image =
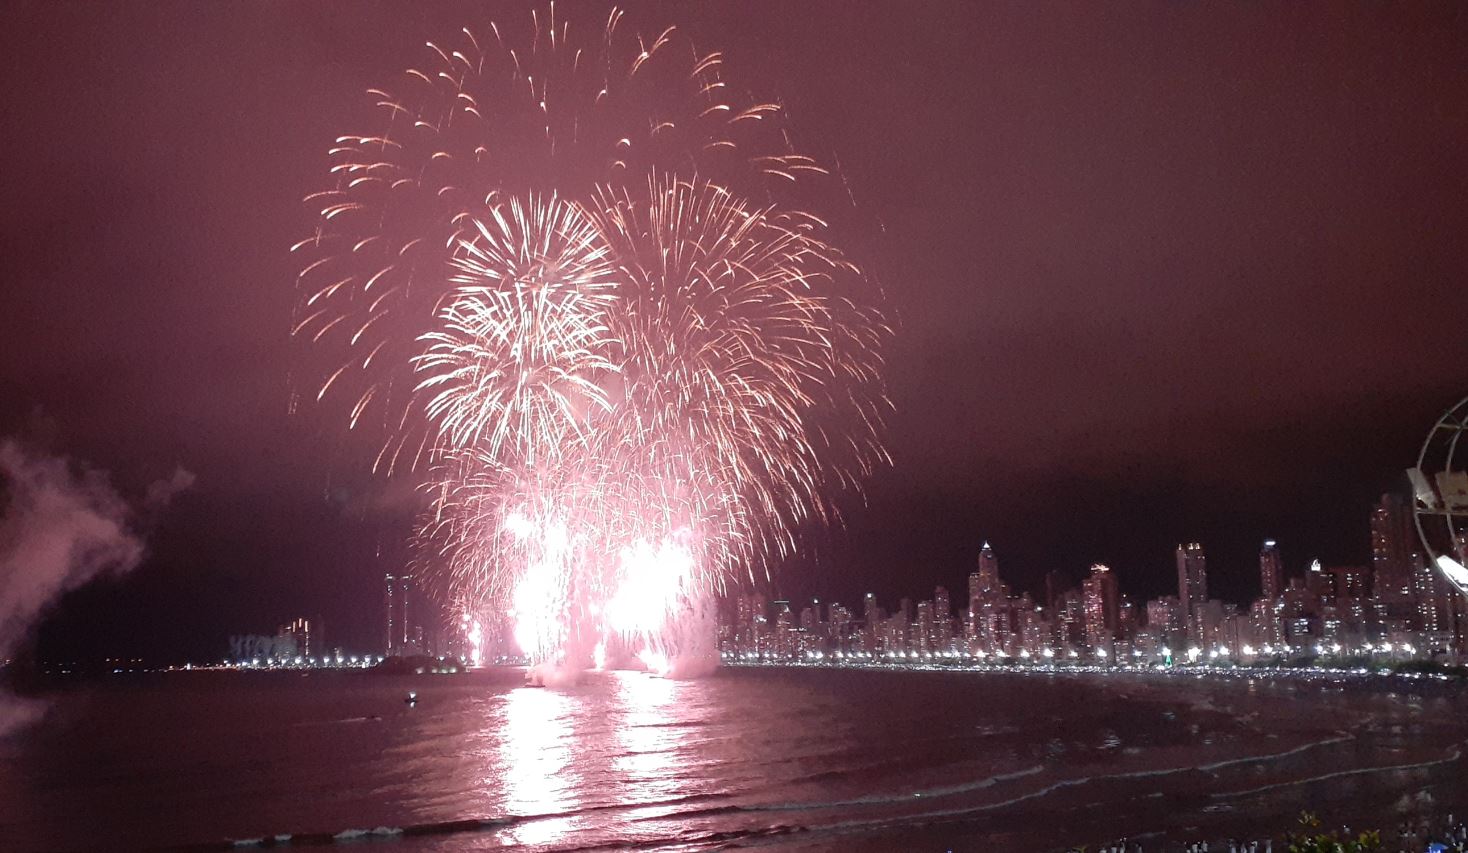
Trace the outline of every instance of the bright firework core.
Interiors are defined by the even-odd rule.
[[[713,596],[731,579],[757,577],[791,549],[796,526],[833,517],[832,494],[855,487],[886,456],[879,442],[886,401],[879,352],[888,336],[865,275],[833,245],[827,222],[796,205],[802,187],[826,174],[811,158],[793,153],[776,104],[737,100],[723,79],[720,54],[700,53],[672,27],[652,39],[622,33],[620,11],[586,39],[548,11],[535,15],[522,43],[495,25],[452,50],[431,45],[434,64],[407,72],[402,94],[370,90],[387,128],[339,138],[331,153],[334,187],[308,197],[318,216],[317,233],[294,248],[306,255],[295,334],[325,359],[318,399],[344,394],[351,427],[382,424],[385,440],[376,465],[387,473],[422,477],[429,506],[419,525],[416,573],[459,614],[481,656],[488,626],[508,616],[513,642],[544,672],[635,664],[665,674],[695,674],[716,664]]]

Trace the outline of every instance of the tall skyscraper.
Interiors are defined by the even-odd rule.
[[[1372,569],[1374,595],[1386,601],[1398,601],[1410,597],[1412,588],[1411,554],[1417,545],[1416,536],[1407,502],[1399,495],[1384,493],[1371,515]]]
[[[979,596],[984,598],[996,596],[1000,593],[1001,583],[999,577],[996,555],[987,540],[983,545],[979,555],[977,576]],[[973,590],[971,580],[971,596]]]
[[[1271,602],[1277,600],[1283,591],[1282,581],[1283,575],[1280,553],[1275,540],[1265,540],[1259,555],[1262,598]]]
[[[935,626],[933,602],[924,600],[918,603],[916,624],[913,629],[915,633],[912,647],[919,651],[929,652],[934,650]]]
[[[952,622],[952,608],[949,594],[946,588],[941,585],[935,588],[934,605],[934,619],[933,642],[935,650],[942,651],[947,649],[953,635]]]
[[[412,576],[406,574],[400,575],[386,574],[385,579],[386,640],[384,655],[402,654],[406,649],[410,638],[408,599]]]
[[[1185,621],[1180,602],[1176,597],[1167,596],[1149,601],[1146,605],[1146,623],[1163,645],[1176,649],[1186,640]]]
[[[385,634],[384,655],[391,656],[397,644],[396,640],[400,629],[400,617],[398,617],[398,602],[397,577],[388,573],[385,577],[384,599],[385,603]]]
[[[1119,595],[1117,577],[1106,565],[1097,564],[1092,567],[1091,575],[1082,582],[1084,605],[1085,630],[1088,644],[1094,648],[1107,648],[1116,637],[1119,620]]]
[[[1198,542],[1177,545],[1175,557],[1178,575],[1178,596],[1186,614],[1191,615],[1207,598],[1206,567],[1206,559],[1203,547]]]
[[[773,644],[775,653],[784,657],[794,653],[794,616],[789,602],[785,600],[778,600],[773,603],[775,615],[775,623]]]
[[[1412,556],[1413,564],[1413,587],[1417,621],[1422,630],[1433,633],[1450,631],[1453,589],[1441,573],[1429,565],[1421,552],[1414,552]]]
[[[1316,600],[1317,605],[1322,601],[1327,601],[1335,597],[1334,581],[1331,575],[1325,572],[1319,559],[1315,559],[1311,564],[1306,574],[1305,585],[1310,597]]]

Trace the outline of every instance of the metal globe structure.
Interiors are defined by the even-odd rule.
[[[1414,519],[1423,547],[1436,569],[1461,593],[1468,597],[1468,523],[1468,398],[1464,398],[1442,415],[1427,434],[1414,468],[1408,470],[1414,493]]]

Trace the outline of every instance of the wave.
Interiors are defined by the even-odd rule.
[[[891,830],[934,822],[940,823],[959,821],[1051,795],[1057,792],[1095,782],[1108,782],[1202,771],[1201,766],[1133,771],[1060,780],[1028,793],[997,802],[883,818],[847,821],[821,826],[805,826],[802,831],[814,833],[849,834]],[[1417,769],[1460,761],[1462,749],[1456,746],[1448,757],[1417,763],[1340,771],[1313,777],[1277,783],[1243,791],[1211,794],[1215,799],[1244,796],[1281,788],[1355,775]],[[1338,742],[1345,738],[1333,738],[1265,758],[1278,757],[1329,743]]]
[[[467,818],[394,826],[380,826],[373,828],[354,828],[332,831],[270,835],[230,840],[226,843],[186,844],[170,848],[179,853],[187,853],[228,849],[266,848],[278,846],[320,846],[404,837],[418,837],[494,831],[544,820],[569,818],[602,812],[676,806],[701,802],[726,796],[722,794],[692,794],[671,799],[592,806],[567,812],[529,815],[512,815],[490,818]],[[715,813],[726,809],[703,810]],[[680,812],[670,816],[690,814]],[[670,843],[665,840],[656,844]]]
[[[1197,766],[1152,768],[1058,779],[1031,790],[990,803],[955,804],[950,808],[920,808],[906,813],[823,822],[795,822],[756,827],[714,829],[644,838],[590,839],[576,850],[630,849],[708,849],[779,842],[791,834],[846,835],[880,832],[930,823],[959,822],[1094,783],[1108,783],[1190,773],[1214,773],[1220,769],[1250,762],[1273,761],[1354,738],[1342,731],[1336,736],[1277,753],[1226,760]],[[607,804],[563,813],[462,819],[405,825],[239,839],[226,844],[192,845],[174,849],[191,851],[250,848],[329,846],[364,841],[497,831],[542,820],[648,808],[686,806],[729,797],[725,794],[699,794],[647,802]],[[921,804],[988,789],[1043,773],[1048,767],[1040,765],[997,774],[973,782],[904,792],[826,801],[718,805],[671,811],[657,816],[629,817],[631,825],[651,821],[678,822],[736,814],[773,814]],[[1248,789],[1210,794],[1215,800],[1248,796],[1277,789],[1350,776],[1425,768],[1459,761],[1463,750],[1456,745],[1448,757],[1417,763],[1345,770]]]
[[[1339,736],[1305,744],[1295,748],[1281,752],[1226,760],[1203,765],[1199,765],[1197,769],[1209,773],[1225,767],[1248,763],[1275,760],[1287,757],[1323,746],[1354,740],[1355,736],[1347,732],[1336,732]]]
[[[332,720],[328,720],[306,721],[294,723],[292,727],[309,727],[324,726],[375,721],[381,722],[382,717],[378,715],[371,715],[369,716],[358,716]]]
[[[680,818],[709,816],[735,812],[766,812],[817,811],[854,806],[864,806],[907,803],[921,799],[938,799],[989,788],[1000,783],[1041,773],[1045,768],[1042,764],[1029,768],[991,776],[975,782],[907,792],[829,801],[760,804],[752,805],[732,805],[678,813]],[[649,819],[667,819],[663,817]]]
[[[1229,798],[1247,796],[1267,791],[1327,780],[1351,776],[1396,771],[1418,769],[1456,762],[1461,758],[1461,748],[1454,747],[1452,754],[1445,758],[1431,760],[1423,762],[1399,765],[1391,765],[1338,771],[1318,776],[1276,783],[1245,790],[1215,793],[1210,795],[1215,798]]]
[[[227,846],[233,848],[266,848],[278,846],[320,846],[376,840],[386,840],[401,837],[443,835],[465,832],[475,832],[499,829],[522,820],[535,820],[540,818],[512,818],[478,819],[473,818],[401,826],[380,826],[373,828],[351,828],[333,832],[283,834],[231,840]],[[178,851],[199,851],[220,849],[220,845],[206,844],[193,844],[172,848]]]

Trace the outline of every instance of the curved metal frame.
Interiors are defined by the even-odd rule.
[[[1437,508],[1423,505],[1423,501],[1414,494],[1413,503],[1414,522],[1421,542],[1436,571],[1443,575],[1460,593],[1468,597],[1468,577],[1457,577],[1445,570],[1439,558],[1445,556],[1456,560],[1461,567],[1465,561],[1465,555],[1459,545],[1460,537],[1468,532],[1468,510],[1450,510],[1445,503]],[[1446,441],[1445,455],[1440,456],[1445,471],[1452,470],[1460,439],[1468,429],[1468,398],[1464,398],[1444,413],[1429,432],[1420,450],[1415,469],[1426,477],[1431,475],[1424,468],[1430,451],[1441,449]],[[1425,524],[1425,520],[1442,523],[1436,530],[1447,535],[1448,551],[1440,551],[1436,548]]]

